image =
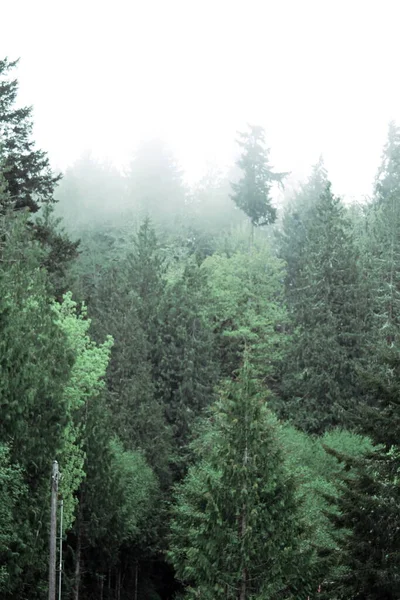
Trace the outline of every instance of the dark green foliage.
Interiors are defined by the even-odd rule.
[[[227,384],[210,412],[202,434],[194,446],[196,462],[181,485],[177,488],[173,513],[170,557],[177,571],[177,576],[189,586],[189,597],[199,596],[209,599],[244,598],[306,598],[308,554],[299,550],[301,531],[293,481],[283,464],[282,452],[277,432],[278,426],[265,404],[265,395],[259,393],[247,362],[236,380]],[[296,585],[303,579],[303,592]]]
[[[37,221],[33,220],[26,221],[27,226],[33,229],[35,236],[47,251],[44,260],[45,265],[54,275],[53,285],[58,293],[65,291],[64,280],[67,266],[77,255],[78,242],[73,242],[62,232],[58,231],[58,223],[51,218],[52,206],[54,202],[54,191],[61,177],[52,173],[47,153],[35,149],[35,142],[31,139],[32,127],[32,111],[31,107],[15,108],[18,86],[18,81],[9,79],[10,72],[16,65],[18,61],[10,62],[7,58],[0,61],[0,167],[6,183],[7,194],[0,197],[0,212],[11,206],[17,210],[24,209],[30,213],[37,213],[41,208],[45,209],[44,217]]]
[[[80,488],[78,496],[79,502],[76,521],[73,530],[70,534],[68,546],[76,548],[72,557],[66,554],[67,566],[70,561],[74,564],[73,573],[65,586],[83,591],[93,587],[93,580],[105,579],[110,573],[119,568],[120,558],[119,550],[124,543],[134,543],[140,550],[140,555],[136,559],[146,555],[151,545],[155,543],[154,537],[159,521],[159,512],[155,510],[159,495],[157,479],[141,453],[125,451],[109,427],[110,420],[107,408],[102,399],[99,398],[88,406],[83,444],[85,455],[85,469],[86,477]]]
[[[16,109],[17,82],[8,79],[16,63],[0,60],[0,596],[6,600],[43,600],[47,593],[47,576],[50,464],[57,457],[63,474],[59,491],[64,501],[64,597],[76,600],[170,600],[175,597],[244,600],[300,600],[317,597],[333,600],[397,600],[400,596],[399,441],[400,223],[400,130],[392,123],[371,204],[347,207],[333,194],[321,159],[280,220],[273,199],[273,184],[282,184],[285,174],[273,172],[261,126],[240,134],[241,159],[226,176],[211,170],[190,193],[183,183],[183,176],[169,148],[158,140],[140,144],[127,176],[87,155],[70,168],[58,193],[61,204],[54,213],[54,189],[60,178],[52,173],[45,153],[34,149],[30,108]],[[70,233],[83,236],[82,253],[70,271],[78,246],[61,230],[58,216],[64,216]],[[276,249],[275,227],[263,227],[277,222],[282,225]],[[249,252],[247,216],[252,232]],[[228,180],[234,180],[230,202]],[[281,422],[269,410],[275,407]]]
[[[31,139],[32,127],[32,107],[15,108],[16,99],[18,90],[18,81],[9,79],[10,71],[15,67],[18,61],[10,61],[6,58],[0,61],[0,131],[2,164],[11,200],[17,208],[26,208],[31,212],[37,212],[42,203],[52,202],[54,189],[61,176],[54,176],[50,168],[49,160],[45,152],[34,149],[34,143]]]
[[[153,378],[153,356],[156,351],[155,346],[158,334],[156,324],[159,304],[161,300],[164,284],[162,279],[165,269],[157,239],[149,221],[145,220],[133,242],[133,248],[127,257],[119,255],[117,267],[111,266],[104,272],[101,281],[97,282],[95,295],[91,304],[91,313],[93,317],[93,332],[100,341],[108,332],[115,338],[107,375],[107,398],[113,420],[113,427],[127,449],[140,449],[145,452],[147,459],[165,485],[169,480],[169,462],[171,458],[171,433],[165,419],[165,409],[161,400],[156,397],[156,384]]]
[[[340,479],[340,494],[335,501],[338,511],[331,515],[332,522],[339,531],[345,533],[341,537],[340,550],[335,549],[334,562],[341,567],[334,580],[327,585],[328,594],[344,600],[351,598],[355,600],[396,600],[400,593],[400,520],[398,510],[400,499],[398,480],[400,471],[399,454],[398,450],[392,449],[389,453],[378,450],[362,458],[354,459],[340,453],[330,450],[346,467]]]
[[[233,194],[232,198],[235,203],[249,218],[253,227],[265,225],[275,222],[277,214],[276,208],[272,205],[270,192],[273,181],[281,184],[286,173],[274,173],[269,163],[269,150],[265,145],[265,133],[262,127],[256,126],[250,126],[248,132],[240,133],[238,143],[242,149],[242,154],[237,164],[244,174],[238,183],[232,183]]]
[[[297,297],[292,306],[295,329],[285,361],[285,371],[282,389],[285,401],[279,407],[280,413],[305,430],[318,433],[335,426],[346,424],[347,411],[353,408],[358,391],[358,380],[356,368],[361,354],[364,326],[364,318],[356,250],[349,221],[340,199],[332,195],[329,183],[312,210],[307,228],[307,239],[304,251],[305,260],[300,270],[302,287],[296,289]]]
[[[9,446],[11,464],[20,466],[23,474],[23,482],[29,493],[19,501],[18,519],[22,526],[16,529],[16,539],[20,538],[18,569],[23,569],[24,577],[13,579],[20,598],[34,598],[38,588],[36,578],[46,572],[47,529],[49,500],[49,472],[51,461],[61,444],[60,436],[67,422],[66,407],[63,391],[68,379],[73,356],[67,346],[64,335],[55,323],[55,316],[48,296],[45,272],[40,269],[42,254],[36,243],[29,239],[24,218],[12,216],[2,218],[1,233],[4,243],[0,253],[0,413],[0,440]]]
[[[157,345],[154,351],[154,376],[157,394],[164,407],[168,422],[171,424],[176,442],[180,448],[187,442],[190,426],[196,416],[200,414],[203,408],[211,403],[213,396],[213,389],[218,373],[218,368],[215,362],[214,344],[211,327],[204,310],[209,291],[203,274],[197,266],[188,264],[184,269],[183,275],[175,281],[167,284],[159,307],[157,326]]]
[[[27,487],[24,483],[23,476],[23,470],[18,466],[10,462],[10,454],[8,446],[0,445],[0,593],[5,596],[13,591],[19,581],[22,570],[20,552],[24,551],[23,531],[21,531],[21,516],[19,512],[19,506],[21,502],[26,502]]]
[[[165,421],[164,407],[155,396],[155,385],[152,378],[152,365],[149,357],[151,348],[146,333],[146,323],[141,319],[142,315],[141,310],[144,306],[135,290],[135,284],[129,277],[133,274],[126,263],[117,270],[112,269],[103,278],[96,301],[92,307],[95,334],[100,340],[110,331],[114,339],[109,367],[107,373],[107,396],[112,418],[114,430],[128,449],[140,449],[144,451],[148,460],[164,484],[169,480],[169,462],[171,458],[171,436]],[[131,281],[129,288],[125,285]],[[149,309],[149,304],[144,309]]]
[[[293,319],[296,324],[301,323],[304,313],[308,310],[307,297],[302,291],[304,287],[308,285],[306,267],[308,260],[307,250],[308,238],[308,232],[315,208],[321,196],[326,190],[328,183],[327,173],[321,156],[318,162],[313,168],[312,173],[308,180],[290,202],[283,215],[282,227],[279,233],[279,253],[286,263],[285,288],[286,300]]]
[[[367,212],[367,229],[368,243],[364,243],[365,263],[370,269],[365,273],[368,286],[369,325],[367,350],[368,362],[361,372],[365,402],[358,410],[359,425],[377,442],[383,445],[364,459],[353,461],[341,452],[336,455],[348,468],[353,467],[352,477],[344,476],[341,482],[342,494],[337,504],[340,512],[333,521],[339,531],[348,529],[349,533],[344,539],[338,559],[343,568],[343,574],[333,582],[332,589],[341,598],[353,598],[357,600],[397,599],[400,593],[400,521],[398,515],[400,465],[398,443],[400,430],[398,373],[399,369],[399,317],[400,213],[399,209],[400,139],[399,129],[392,123],[389,129],[388,143],[385,147],[382,163],[376,182],[374,199]]]
[[[365,251],[368,270],[365,274],[370,293],[369,302],[368,363],[362,374],[365,395],[368,403],[359,413],[360,423],[376,441],[384,443],[388,447],[398,443],[400,430],[399,389],[398,377],[400,361],[399,350],[400,326],[400,131],[393,122],[389,129],[388,141],[385,147],[381,165],[376,182],[374,199],[367,212],[368,244]]]

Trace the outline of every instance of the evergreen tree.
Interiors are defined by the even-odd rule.
[[[16,537],[21,539],[17,564],[24,577],[13,577],[14,597],[34,599],[40,592],[40,585],[45,585],[47,568],[49,487],[49,474],[51,462],[62,445],[61,438],[68,421],[64,391],[69,379],[74,356],[66,341],[64,334],[55,322],[55,315],[51,300],[48,295],[46,273],[40,269],[41,251],[28,237],[25,220],[21,215],[16,216],[2,217],[0,275],[0,409],[2,417],[0,421],[0,443],[8,446],[11,464],[21,467],[27,492],[21,499],[17,516]]]
[[[96,339],[101,340],[109,332],[115,338],[107,375],[107,397],[115,431],[124,444],[125,448],[131,450],[141,449],[164,485],[169,483],[169,462],[171,458],[171,433],[165,417],[165,406],[157,395],[153,372],[159,332],[157,324],[159,305],[163,295],[165,267],[156,235],[147,218],[133,240],[132,249],[127,256],[116,255],[117,266],[113,265],[106,269],[92,299],[91,310],[93,317],[93,329]]]
[[[298,290],[297,308],[296,327],[285,361],[282,391],[285,400],[277,405],[281,414],[289,418],[301,428],[307,431],[318,433],[335,426],[346,424],[348,409],[353,410],[359,392],[357,370],[361,352],[364,332],[364,318],[356,250],[350,224],[341,201],[333,195],[329,183],[314,208],[308,228],[305,252],[307,260],[302,267],[301,274],[303,287]]]
[[[34,219],[29,221],[29,227],[34,229],[35,235],[47,252],[46,265],[50,271],[55,271],[64,276],[66,267],[77,254],[78,242],[73,242],[67,238],[65,234],[57,230],[57,223],[50,219],[55,189],[61,177],[52,173],[48,157],[45,152],[35,149],[35,142],[31,139],[32,127],[32,107],[15,108],[18,86],[17,80],[10,80],[9,75],[13,68],[17,65],[17,61],[11,62],[7,58],[0,61],[0,164],[7,187],[8,194],[1,197],[0,202],[0,209],[2,213],[9,205],[18,210],[25,209],[30,213],[37,213],[40,208],[46,208],[45,218],[36,223]]]
[[[42,151],[34,149],[34,143],[31,139],[32,127],[32,107],[15,108],[18,86],[17,80],[9,80],[10,71],[16,66],[18,61],[11,62],[7,58],[0,61],[0,126],[1,152],[3,159],[3,167],[11,200],[17,208],[26,208],[31,212],[38,212],[41,203],[52,202],[54,189],[61,176],[54,176],[51,171],[48,156]]]
[[[287,173],[274,173],[269,163],[269,151],[266,147],[264,129],[258,126],[250,126],[248,132],[240,133],[238,143],[242,150],[242,154],[237,163],[243,174],[239,182],[231,184],[234,193],[231,197],[235,204],[249,217],[253,232],[254,227],[275,223],[277,213],[276,209],[272,204],[270,193],[273,181],[281,184]]]
[[[18,585],[21,575],[21,555],[24,549],[24,533],[19,515],[20,505],[27,503],[27,487],[24,481],[23,469],[10,461],[10,452],[9,447],[0,443],[0,592],[3,597],[9,597]]]
[[[399,503],[398,480],[400,469],[400,460],[398,444],[400,428],[399,393],[398,379],[400,360],[398,345],[399,335],[399,325],[400,205],[399,201],[400,149],[400,129],[391,123],[380,169],[376,180],[374,197],[367,213],[367,238],[365,263],[369,268],[365,275],[369,290],[370,325],[368,333],[368,361],[361,373],[366,402],[358,409],[359,425],[377,442],[383,444],[363,460],[353,462],[345,455],[337,453],[337,458],[355,469],[354,477],[344,477],[341,482],[343,492],[338,503],[339,513],[333,524],[340,530],[349,530],[349,535],[344,539],[339,557],[345,571],[333,584],[333,590],[342,598],[352,597],[357,600],[394,599],[400,595],[400,572],[398,567],[400,554],[399,532],[400,528],[397,507]]]
[[[129,262],[125,262],[117,269],[111,269],[103,278],[96,297],[92,303],[93,329],[97,339],[102,339],[108,330],[112,334],[114,342],[107,374],[107,390],[106,394],[111,415],[113,429],[118,435],[127,450],[142,450],[164,486],[169,483],[169,462],[171,458],[171,434],[164,415],[164,407],[156,395],[156,390],[152,372],[153,368],[151,358],[152,347],[147,334],[149,323],[142,319],[144,312],[151,310],[151,300],[148,296],[149,304],[145,304],[137,293]]]
[[[187,442],[191,423],[212,400],[213,390],[218,373],[218,367],[215,362],[214,343],[211,327],[203,308],[207,301],[208,289],[202,273],[196,265],[188,264],[181,277],[166,286],[159,308],[157,326],[158,332],[157,345],[154,350],[154,364],[153,373],[157,395],[164,407],[167,420],[171,425],[178,448],[181,449]]]
[[[196,462],[189,470],[187,477],[177,489],[173,513],[170,557],[176,569],[178,577],[188,585],[193,597],[199,596],[209,599],[228,598],[244,600],[248,598],[302,598],[307,596],[307,573],[300,573],[308,564],[309,554],[299,552],[300,529],[293,481],[284,466],[277,430],[277,423],[265,405],[265,395],[259,392],[246,361],[236,381],[228,383],[210,413],[202,435],[194,446]],[[304,574],[303,589],[298,588]]]
[[[314,578],[316,590],[321,585],[322,592],[326,591],[325,582],[336,580],[343,571],[338,556],[347,534],[345,530],[338,528],[333,522],[340,513],[338,506],[344,491],[338,487],[338,481],[344,476],[354,476],[356,468],[336,459],[333,453],[345,455],[355,464],[373,451],[373,445],[370,439],[355,433],[343,430],[334,430],[327,432],[321,437],[310,436],[284,423],[279,433],[286,465],[296,484],[296,497],[300,504],[300,516],[306,527],[304,536],[301,541],[301,548],[312,553],[310,572]]]
[[[398,443],[400,427],[400,416],[398,398],[399,389],[398,376],[400,365],[399,347],[400,331],[400,128],[390,123],[388,141],[384,149],[382,161],[375,184],[375,194],[367,215],[368,240],[366,265],[370,268],[364,274],[370,293],[369,307],[368,364],[362,372],[365,395],[367,402],[359,414],[360,423],[377,442],[381,442],[388,446]]]
[[[302,293],[302,289],[308,285],[306,267],[309,260],[307,251],[308,237],[308,231],[312,220],[315,207],[328,184],[329,179],[321,156],[318,162],[313,168],[311,175],[308,180],[295,195],[288,207],[284,210],[282,225],[279,235],[279,253],[286,263],[285,288],[286,301],[293,320],[296,325],[302,322],[304,313],[308,308],[306,294]]]
[[[98,590],[98,583],[107,578],[107,585],[111,587],[113,581],[114,595],[120,594],[121,589],[119,567],[120,549],[125,542],[141,544],[142,551],[154,531],[150,526],[155,514],[155,504],[159,502],[158,483],[154,474],[141,453],[126,451],[111,429],[108,411],[101,397],[97,401],[88,405],[87,410],[83,448],[85,455],[84,469],[86,476],[79,489],[77,513],[73,528],[69,534],[65,559],[69,576],[66,587],[70,589],[74,600],[79,600],[82,591]],[[73,548],[73,556],[68,554]]]
[[[339,565],[335,578],[327,586],[327,597],[331,597],[332,593],[341,600],[351,598],[355,600],[396,600],[400,593],[400,544],[399,491],[398,480],[400,469],[400,457],[398,449],[392,448],[389,452],[378,449],[366,456],[359,458],[352,458],[328,448],[328,451],[338,458],[346,466],[339,480],[340,494],[332,501],[338,510],[331,513],[331,520],[341,535],[339,547],[335,549],[334,561]]]

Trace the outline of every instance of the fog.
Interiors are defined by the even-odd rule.
[[[400,8],[396,0],[373,1],[281,0],[277,1],[185,0],[126,2],[119,0],[100,3],[89,0],[60,3],[53,0],[18,1],[2,5],[2,29],[0,39],[0,55],[22,58],[16,74],[20,82],[19,103],[34,105],[34,135],[38,145],[49,152],[53,165],[64,170],[87,151],[123,169],[140,140],[157,137],[167,141],[183,169],[187,181],[193,183],[203,175],[209,162],[226,169],[235,157],[234,134],[249,122],[265,127],[275,169],[292,172],[292,182],[305,177],[322,152],[335,192],[356,199],[369,194],[390,120],[400,118],[400,86],[398,72],[397,32]]]

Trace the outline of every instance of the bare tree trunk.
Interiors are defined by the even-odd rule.
[[[49,586],[48,593],[49,600],[55,600],[56,594],[56,562],[57,526],[57,504],[58,488],[59,474],[58,463],[55,459],[52,466],[51,493],[51,505],[50,536],[50,548],[49,571]]]
[[[249,247],[249,253],[251,254],[253,250],[254,244],[254,237],[255,227],[253,222],[251,220],[250,224],[251,230],[250,234]]]
[[[121,572],[120,568],[118,568],[116,580],[116,600],[120,600],[121,596]]]
[[[135,585],[134,600],[137,600],[138,598],[138,561],[136,561],[135,568]]]
[[[247,571],[246,567],[243,567],[241,575],[239,590],[239,600],[246,600],[246,595],[247,575]],[[242,511],[240,521],[240,538],[243,539],[246,534],[247,524],[247,506],[245,502],[242,507]],[[247,440],[246,445],[244,453],[243,461],[243,465],[246,466],[248,461],[248,453]],[[245,489],[247,486],[245,483]]]
[[[79,501],[77,517],[76,521],[77,533],[76,539],[77,539],[76,545],[75,560],[74,585],[73,596],[73,600],[79,600],[80,585],[81,579],[81,561],[82,539],[82,529],[83,507],[83,491],[81,490],[79,497]]]
[[[104,588],[104,577],[105,576],[101,575],[100,580],[100,600],[103,600]]]
[[[247,572],[246,568],[243,568],[242,571],[241,579],[240,583],[239,600],[246,600],[246,592],[247,576]],[[243,505],[242,512],[240,527],[241,531],[241,537],[243,538],[246,532],[246,505]]]

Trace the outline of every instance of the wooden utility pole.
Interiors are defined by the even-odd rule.
[[[59,477],[58,462],[54,460],[52,467],[51,494],[51,504],[50,527],[50,547],[49,570],[49,591],[48,600],[56,600],[56,561],[57,527],[57,505],[58,487]]]

